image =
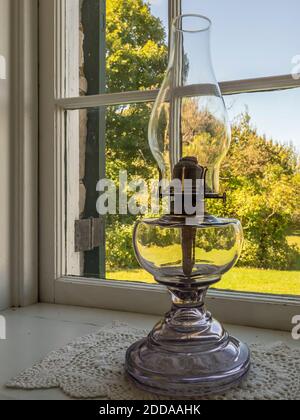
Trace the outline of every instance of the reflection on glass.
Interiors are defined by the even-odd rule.
[[[204,219],[200,229],[186,227],[184,217],[165,217],[161,223],[156,219],[144,220],[137,225],[135,235],[135,244],[137,257],[142,267],[152,274],[157,281],[163,284],[176,284],[196,281],[207,285],[210,282],[215,282],[235,265],[240,255],[243,239],[243,235],[241,225],[237,220],[219,219],[207,215]],[[185,244],[188,238],[192,238],[193,248],[192,254],[187,257]]]

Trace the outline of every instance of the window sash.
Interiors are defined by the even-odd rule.
[[[89,108],[127,103],[150,102],[156,99],[158,91],[124,92],[83,97],[64,98],[66,65],[65,60],[65,21],[67,0],[40,1],[40,156],[43,163],[40,168],[40,301],[45,302],[67,304],[158,314],[169,308],[169,299],[166,290],[160,286],[123,282],[113,282],[105,280],[94,280],[64,276],[65,260],[66,256],[64,230],[65,223],[64,158],[65,128],[65,110]],[[229,291],[210,290],[208,304],[221,320],[231,323],[277,329],[290,330],[292,316],[300,313],[300,300],[295,297],[270,296],[262,294],[241,293]],[[240,93],[268,91],[300,87],[300,80],[294,80],[290,74],[278,77],[270,77],[220,83],[224,95]],[[169,4],[174,6],[174,2],[170,0]],[[177,7],[181,0],[176,0]],[[236,310],[232,311],[233,303]],[[55,62],[53,67],[53,57]]]

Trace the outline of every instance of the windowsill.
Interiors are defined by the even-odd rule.
[[[77,337],[95,332],[103,326],[117,320],[122,321],[134,326],[146,328],[150,330],[159,317],[114,311],[44,304],[40,304],[21,309],[13,309],[3,312],[7,323],[7,340],[0,342],[0,399],[30,399],[37,400],[68,399],[59,389],[50,390],[30,391],[10,390],[5,388],[4,384],[14,376],[43,358],[46,354],[55,349],[63,346]],[[228,331],[248,343],[270,343],[282,341],[293,347],[299,347],[299,342],[292,340],[291,333],[237,326],[227,325]]]

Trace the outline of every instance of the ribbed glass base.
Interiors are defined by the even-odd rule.
[[[138,387],[157,394],[180,397],[203,396],[214,393],[219,393],[239,383],[248,372],[250,365],[250,353],[248,347],[235,338],[229,336],[220,323],[211,318],[210,314],[206,312],[203,305],[196,307],[179,307],[174,304],[172,309],[166,316],[153,330],[147,338],[136,343],[129,348],[126,355],[126,372]]]

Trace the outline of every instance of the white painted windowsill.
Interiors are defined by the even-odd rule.
[[[159,317],[154,316],[104,310],[43,304],[39,304],[27,308],[10,310],[0,313],[6,318],[7,330],[7,340],[0,340],[0,399],[24,399],[38,400],[69,399],[58,389],[50,390],[32,391],[10,390],[5,388],[5,383],[21,371],[31,366],[47,355],[50,351],[62,347],[77,337],[95,332],[103,326],[117,320],[125,322],[133,326],[146,328],[150,330]],[[236,326],[227,325],[228,331],[248,343],[270,343],[282,341],[294,347],[299,347],[299,342],[293,340],[290,333]]]

